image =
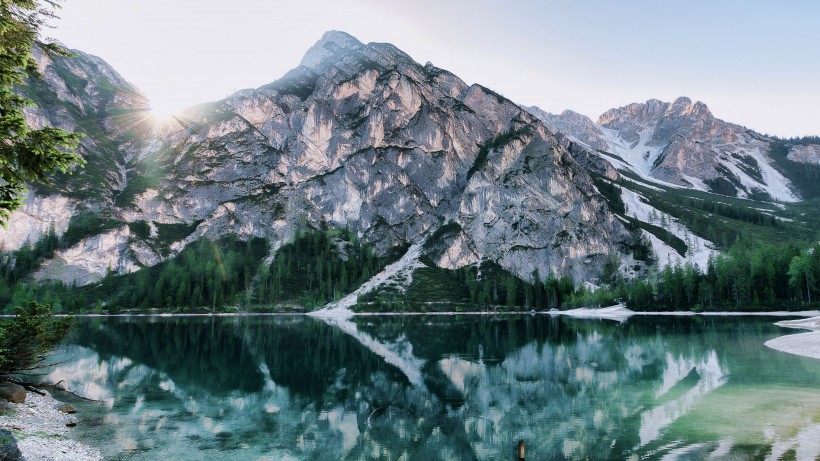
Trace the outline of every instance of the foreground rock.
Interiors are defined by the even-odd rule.
[[[0,461],[15,461],[23,459],[19,449],[15,438],[8,430],[0,429]]]
[[[4,382],[0,384],[0,398],[12,403],[23,403],[26,398],[26,391],[24,387],[20,385],[12,383]]]
[[[69,430],[68,425],[76,425],[77,421],[76,417],[59,411],[63,404],[47,394],[43,396],[31,393],[25,402],[16,404],[7,403],[0,415],[0,430],[8,430],[17,440],[17,446],[26,461],[48,460],[53,461],[94,461],[103,459],[99,450],[68,438]],[[0,457],[0,459],[16,459]]]

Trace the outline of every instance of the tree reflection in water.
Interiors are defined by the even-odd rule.
[[[82,404],[85,421],[77,429],[79,436],[101,445],[119,459],[341,459],[508,459],[518,439],[527,440],[528,459],[694,459],[767,459],[775,453],[820,454],[807,439],[816,433],[820,416],[820,398],[811,388],[820,376],[820,362],[789,356],[765,348],[762,342],[780,333],[767,319],[677,318],[632,318],[626,323],[541,316],[363,317],[325,322],[300,316],[84,319],[71,345],[72,359],[53,370],[48,381],[66,380],[68,386],[107,401],[105,406]],[[731,418],[744,419],[743,427],[727,422]]]

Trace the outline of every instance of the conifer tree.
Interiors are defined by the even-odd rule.
[[[14,87],[24,83],[26,77],[38,78],[37,65],[32,57],[32,48],[37,45],[47,53],[67,55],[66,51],[54,44],[44,44],[39,41],[39,33],[46,20],[55,16],[53,12],[58,5],[52,0],[1,0],[0,5],[0,223],[5,223],[11,212],[22,205],[22,195],[26,190],[26,183],[35,182],[49,184],[51,174],[57,171],[69,172],[73,166],[84,163],[81,157],[72,151],[77,147],[80,138],[78,134],[51,127],[47,127],[35,130],[28,126],[22,109],[33,103],[17,93]]]

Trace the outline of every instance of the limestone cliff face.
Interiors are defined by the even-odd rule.
[[[60,253],[62,267],[76,267],[77,281],[86,282],[101,267],[121,272],[137,269],[137,262],[149,265],[198,238],[229,235],[270,237],[274,248],[290,239],[295,229],[323,225],[346,227],[384,251],[397,243],[421,243],[436,238],[429,256],[450,269],[490,258],[523,277],[555,271],[594,280],[607,254],[624,252],[634,238],[610,211],[577,158],[606,170],[585,147],[551,131],[541,121],[507,99],[479,85],[468,86],[456,76],[431,64],[421,65],[390,44],[363,44],[345,33],[329,32],[306,53],[301,65],[271,84],[237,93],[221,101],[191,108],[178,121],[177,126],[158,135],[145,130],[118,143],[114,171],[123,173],[108,199],[99,200],[98,209],[123,225],[143,221],[154,229],[157,223],[190,225],[193,233],[167,250],[154,250],[152,237],[139,237],[120,225],[78,243],[95,255],[95,263],[76,262],[70,248]],[[66,272],[48,264],[37,275],[67,279]],[[116,120],[106,119],[105,132],[119,141]],[[49,90],[61,101],[58,84],[49,82]],[[444,226],[452,232],[435,232]]]
[[[797,144],[790,147],[787,157],[789,160],[800,163],[820,165],[820,145],[816,144]]]
[[[632,104],[607,111],[593,124],[590,119],[570,112],[555,115],[544,112],[537,108],[530,108],[532,113],[578,141],[600,152],[617,167],[629,170],[650,179],[685,187],[742,197],[761,197],[766,195],[780,201],[793,201],[799,198],[790,182],[775,166],[770,154],[771,139],[740,126],[716,119],[705,104],[682,97],[671,103],[655,100]]]

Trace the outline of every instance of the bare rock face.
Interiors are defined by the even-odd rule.
[[[52,230],[58,235],[62,235],[67,229],[71,218],[77,207],[77,202],[65,196],[56,194],[44,196],[30,194],[21,208],[12,213],[4,228],[0,228],[0,251],[12,251],[17,250],[26,244],[36,242],[41,236]]]
[[[139,266],[133,261],[131,255],[132,251],[129,238],[131,234],[127,225],[84,239],[68,249],[57,251],[54,257],[43,264],[33,277],[38,280],[59,280],[66,284],[76,283],[82,285],[98,281],[104,277],[109,271],[113,273],[128,273],[138,270]]]
[[[363,47],[362,43],[348,34],[338,31],[328,31],[323,36],[315,45],[308,50],[301,61],[300,66],[311,68],[316,68],[322,65],[325,61],[329,61],[335,57],[345,53]]]
[[[616,168],[628,170],[651,180],[733,196],[777,199],[781,201],[796,201],[798,196],[790,182],[775,166],[770,154],[770,139],[745,128],[716,118],[705,104],[682,97],[670,103],[655,99],[610,110],[601,115],[595,124],[582,116],[566,112],[559,115],[548,114],[537,108],[529,108],[530,112],[577,141],[597,151]]]
[[[791,147],[788,152],[787,158],[792,161],[802,163],[820,165],[820,145],[816,144],[796,144]]]

